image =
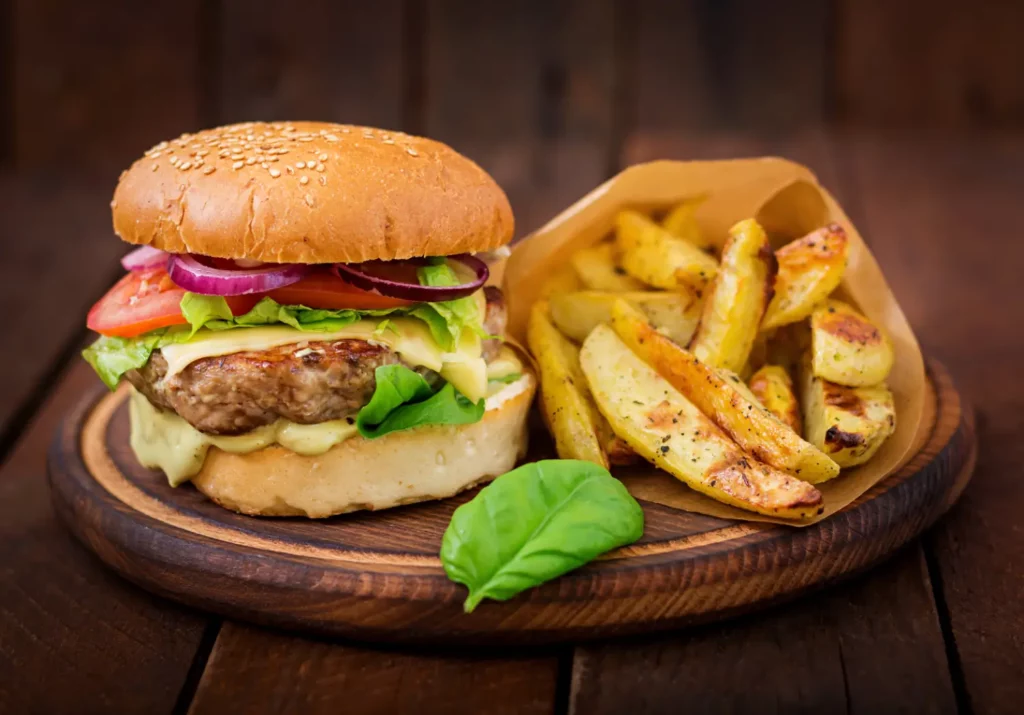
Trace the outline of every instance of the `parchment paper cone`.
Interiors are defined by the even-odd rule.
[[[684,198],[708,194],[696,215],[706,236],[721,245],[733,223],[754,215],[780,245],[832,221],[844,226],[850,242],[849,264],[839,290],[890,335],[895,348],[895,363],[888,381],[895,397],[897,429],[870,462],[818,486],[824,497],[825,513],[813,519],[797,522],[759,515],[727,506],[695,492],[671,476],[648,465],[614,471],[637,498],[722,518],[807,526],[837,512],[905,463],[928,426],[921,424],[926,388],[923,360],[916,339],[875,260],[845,213],[806,167],[784,159],[768,157],[725,161],[659,161],[630,167],[588,194],[515,247],[505,267],[503,284],[510,308],[509,332],[523,344],[528,313],[548,273],[564,264],[573,251],[601,240],[610,233],[616,212],[625,207],[666,208]]]

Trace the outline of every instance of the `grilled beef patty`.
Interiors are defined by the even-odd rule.
[[[238,435],[282,418],[296,423],[311,424],[353,416],[371,398],[376,386],[374,374],[377,367],[401,362],[398,355],[386,347],[355,338],[330,342],[311,342],[302,347],[293,344],[255,352],[243,352],[197,360],[177,374],[167,378],[167,363],[160,351],[155,351],[144,368],[126,373],[125,378],[155,406],[176,413],[201,432],[219,435]],[[498,289],[486,288],[487,308],[484,325],[489,334],[502,335],[505,329],[506,313],[504,301]],[[502,345],[499,339],[484,342],[483,353],[486,360],[492,360]],[[430,380],[441,379],[429,371],[419,369]]]

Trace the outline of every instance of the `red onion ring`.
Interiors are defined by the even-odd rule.
[[[189,254],[172,255],[168,265],[168,273],[172,281],[181,288],[198,294],[225,296],[242,295],[266,292],[292,284],[303,278],[310,271],[310,266],[303,264],[272,264],[262,268],[225,270],[206,265]]]
[[[129,271],[139,271],[151,268],[166,266],[170,254],[150,246],[143,246],[130,252],[121,259],[121,263],[124,268]]]
[[[467,296],[479,290],[486,282],[489,276],[489,269],[483,261],[467,253],[445,257],[449,260],[457,261],[471,269],[476,276],[470,282],[454,286],[426,286],[387,279],[366,272],[360,269],[360,264],[334,264],[334,269],[342,279],[363,290],[375,292],[381,295],[413,301],[432,302],[443,302]]]

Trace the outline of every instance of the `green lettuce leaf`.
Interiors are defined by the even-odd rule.
[[[602,467],[589,462],[573,460],[547,460],[527,464],[503,475],[479,492],[473,500],[457,508],[443,537],[440,558],[449,579],[468,586],[469,592],[463,609],[470,613],[483,598],[506,600],[526,589],[540,584],[581,566],[607,551],[636,541],[643,534],[644,518],[642,509],[623,484]]]
[[[188,331],[172,331],[164,329],[152,332],[137,338],[123,338],[102,336],[82,352],[83,357],[93,368],[102,380],[111,390],[115,389],[122,375],[131,370],[142,368],[148,361],[153,351],[165,345],[186,341],[191,337]]]
[[[483,328],[482,323],[483,316],[479,315],[478,303],[474,298],[468,296],[451,301],[427,303],[447,324],[454,340],[457,344],[463,328],[473,329],[483,340],[490,337]],[[461,281],[450,266],[445,262],[427,264],[416,269],[421,285],[445,287],[459,285]]]
[[[233,316],[224,297],[186,293],[181,302],[182,313],[191,326],[193,336],[199,329],[222,330],[278,324],[285,324],[299,330],[311,332],[328,332],[338,330],[364,317],[407,316],[419,319],[426,323],[435,341],[446,351],[453,351],[464,329],[472,329],[486,336],[480,323],[482,318],[473,299],[465,298],[447,302],[418,304],[408,308],[365,310],[338,310],[316,309],[298,305],[282,305],[270,298],[264,298],[248,312],[239,316]],[[451,280],[458,281],[453,272]],[[450,270],[446,265],[439,268]]]
[[[376,388],[372,398],[357,414],[356,424],[361,436],[368,438],[376,438],[390,433],[428,424],[467,424],[477,422],[482,419],[485,409],[484,400],[474,403],[456,391],[451,383],[445,383],[436,393],[421,375],[402,365],[385,365],[375,369]]]

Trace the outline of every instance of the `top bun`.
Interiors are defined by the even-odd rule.
[[[156,145],[122,174],[112,201],[114,232],[129,243],[149,245],[173,253],[192,253],[215,257],[285,263],[348,263],[488,251],[510,242],[514,223],[507,197],[493,179],[476,164],[442,143],[397,132],[320,122],[241,123],[186,135]]]

